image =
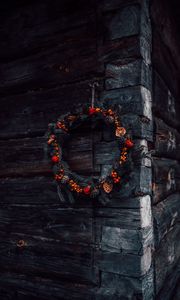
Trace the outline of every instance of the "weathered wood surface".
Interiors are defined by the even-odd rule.
[[[124,209],[105,208],[99,208],[95,210],[95,215],[97,224],[109,227],[118,227],[122,229],[139,229],[144,227],[145,228],[149,226],[151,226],[151,219],[150,202],[147,200],[151,200],[147,197],[144,197],[144,199],[142,199],[140,211],[139,209],[123,208]]]
[[[101,65],[98,63],[96,55],[96,31],[97,27],[96,23],[95,9],[92,4],[83,16],[82,11],[76,13],[71,11],[71,15],[58,18],[49,21],[43,6],[43,12],[45,20],[44,22],[48,22],[48,28],[41,29],[40,24],[33,23],[33,33],[28,25],[23,31],[25,35],[28,30],[27,41],[23,39],[22,49],[24,48],[25,53],[29,51],[28,46],[30,44],[32,52],[36,52],[31,56],[31,63],[29,57],[23,57],[23,59],[19,59],[19,53],[17,53],[17,61],[10,61],[2,65],[3,82],[1,82],[1,93],[9,93],[9,89],[13,92],[22,92],[33,89],[52,87],[60,84],[69,83],[89,77],[102,75]],[[114,14],[105,15],[102,23],[104,26],[103,30],[106,38],[110,35],[110,40],[128,36],[132,36],[139,33],[139,23],[140,11],[139,6],[133,6],[125,7]],[[21,21],[17,31],[22,30],[25,22],[23,15],[20,13],[15,16],[15,19],[19,17]],[[13,44],[14,41],[10,35],[10,40],[6,39],[10,45],[10,52],[15,50]],[[74,22],[73,29],[76,30],[76,36],[72,29],[72,25],[68,21],[71,16]],[[37,52],[38,46],[36,43],[38,38],[41,40],[40,51]],[[52,50],[47,45],[47,40],[55,46]],[[32,22],[30,12],[25,12],[29,17],[29,25]],[[78,32],[79,27],[86,28],[82,31]],[[16,30],[16,26],[13,32],[17,40]],[[57,42],[60,35],[62,43]],[[6,33],[4,28],[2,32],[5,37]],[[38,30],[38,37],[35,34]],[[4,57],[8,54],[3,53]],[[7,24],[7,28],[11,25]],[[49,34],[51,34],[49,41]]]
[[[131,59],[125,59],[114,61],[106,65],[105,75],[107,79],[106,78],[105,84],[105,88],[108,90],[126,87],[129,86],[142,85],[148,88],[152,87],[151,86],[151,72],[149,67],[140,59],[135,59],[129,58]]]
[[[47,124],[56,120],[59,116],[74,108],[69,106],[69,101],[73,101],[74,106],[79,103],[86,103],[90,102],[90,89],[88,86],[88,82],[81,82],[83,83],[47,90],[33,91],[20,95],[15,95],[8,97],[4,97],[1,99],[2,107],[0,114],[1,122],[0,138],[2,139],[23,137],[43,135],[47,129]],[[129,130],[131,130],[134,135],[141,138],[142,137],[152,140],[152,121],[147,117],[147,113],[150,109],[150,101],[148,93],[145,89],[141,89],[142,102],[143,112],[139,104],[136,108],[133,104],[134,109],[130,111],[130,106],[131,100],[141,101],[141,98],[137,95],[138,91],[138,87],[130,90],[129,92],[122,90],[119,95],[119,91],[109,94],[104,93],[103,97],[108,101],[109,106],[111,106],[110,98],[111,96],[114,105],[116,102],[116,96],[119,100],[116,103],[122,105],[122,112],[127,114],[122,117],[123,125]],[[14,106],[14,102],[16,102],[16,106]]]
[[[120,253],[139,254],[143,254],[143,249],[144,249],[152,244],[153,235],[152,231],[152,227],[147,227],[143,229],[138,230],[132,229],[125,229],[117,227],[103,226],[102,229],[102,236],[101,247],[103,251],[106,251],[116,253]]]
[[[122,8],[127,5],[128,7],[128,5],[137,4],[135,5],[140,4],[141,1],[137,0],[127,0],[125,4],[124,1],[125,0],[101,0],[103,1],[99,2],[99,7],[100,5],[101,10],[105,12],[118,9],[121,8]]]
[[[153,271],[151,268],[146,275],[139,278],[132,277],[126,276],[126,277],[116,274],[106,272],[102,272],[102,276],[101,280],[102,284],[101,288],[97,291],[98,296],[97,300],[108,300],[109,298],[114,300],[122,298],[125,293],[127,299],[130,300],[134,298],[136,299],[141,298],[146,300],[147,299],[153,299]]]
[[[10,270],[15,273],[23,274],[40,276],[43,278],[50,278],[68,280],[71,282],[75,281],[81,283],[98,284],[98,274],[93,264],[93,248],[88,245],[78,244],[75,242],[63,243],[60,236],[59,239],[47,238],[40,236],[30,234],[10,233],[7,238],[7,232],[1,232],[1,271],[8,271]],[[20,249],[17,245],[20,240],[25,241],[25,246]],[[6,242],[2,242],[5,237]]]
[[[103,22],[106,29],[106,34],[105,39],[108,40],[113,40],[128,36],[138,35],[139,31],[140,23],[140,6],[138,5],[130,5],[126,7],[126,6],[108,13],[104,14]]]
[[[154,150],[155,158],[153,158],[153,201],[154,205],[153,208],[155,243],[154,261],[155,269],[155,289],[156,295],[155,299],[162,300],[166,299],[169,300],[173,299],[174,290],[176,285],[178,285],[179,275],[179,238],[180,234],[179,225],[179,203],[180,197],[179,193],[180,189],[179,172],[180,168],[179,163],[179,137],[180,127],[179,114],[180,110],[179,99],[179,81],[180,77],[179,68],[180,63],[179,56],[179,48],[177,20],[176,7],[174,3],[167,1],[152,1],[150,6],[151,10],[151,17],[153,33],[152,52],[153,75],[154,79],[153,86],[153,112],[155,119],[156,134],[154,136]]]
[[[180,110],[180,106],[178,102],[175,98],[171,91],[169,90],[167,85],[157,72],[153,72],[154,80],[154,100],[152,104],[153,106],[153,110],[155,114],[157,117],[162,119],[163,120],[172,127],[177,128],[179,131],[180,127],[179,114]]]
[[[59,205],[60,207],[65,205],[60,202],[57,193],[56,184],[51,177],[39,177],[19,178],[5,178],[0,180],[1,198],[1,204],[8,204],[13,205],[17,204],[42,205]],[[105,207],[113,207],[131,209],[137,209],[137,211],[142,207],[146,211],[146,205],[150,200],[149,196],[139,197],[130,196],[130,193],[126,196],[124,191],[124,198],[121,194],[121,189],[113,193]],[[92,207],[95,203],[91,201],[84,201],[84,199],[78,199],[73,205],[73,207]],[[124,187],[124,189],[129,190],[129,184]],[[102,205],[100,203],[96,203],[98,207]]]
[[[156,294],[159,294],[158,293],[163,286],[165,282],[166,277],[172,272],[174,267],[179,264],[178,263],[180,250],[179,238],[180,234],[180,228],[179,224],[177,224],[172,231],[170,231],[167,235],[161,242],[160,247],[156,250],[155,255],[155,267],[156,273],[155,277],[156,283]]]
[[[1,205],[6,204],[6,205],[11,204],[15,204],[38,205],[42,204],[47,205],[61,205],[57,193],[56,184],[51,177],[42,177],[40,176],[36,177],[34,176],[29,178],[5,178],[0,180],[1,200]]]
[[[106,251],[96,251],[95,257],[96,257],[97,264],[100,270],[105,272],[109,272],[121,275],[139,277],[147,273],[151,266],[151,248],[149,247],[150,248],[146,248],[146,250],[142,256],[135,255],[129,254],[113,253]]]
[[[15,138],[29,136],[34,136],[43,135],[47,129],[47,125],[51,122],[56,121],[58,117],[67,112],[73,110],[73,106],[79,103],[88,103],[90,100],[90,93],[89,81],[83,82],[70,85],[59,88],[49,89],[48,90],[39,88],[38,90],[30,91],[25,94],[8,96],[9,97],[1,97],[1,111],[0,115],[1,119],[1,127],[0,138]],[[71,106],[68,104],[71,103]]]
[[[50,238],[59,239],[65,242],[69,241],[80,242],[89,243],[93,242],[94,237],[93,230],[93,212],[91,208],[61,208],[58,204],[44,205],[46,204],[38,205],[27,205],[29,204],[22,205],[15,204],[11,206],[2,206],[0,222],[0,230],[8,233],[12,232],[28,234],[35,235],[42,235]]]
[[[152,188],[153,192],[153,202],[156,203],[163,200],[164,199],[169,195],[177,191],[180,191],[180,167],[178,161],[170,159],[163,159],[153,157],[153,184]]]
[[[153,131],[153,124],[151,120],[143,116],[134,115],[130,113],[129,114],[123,115],[121,118],[123,126],[128,130],[130,134],[137,138],[147,139],[148,141],[152,141],[153,139],[152,133]]]
[[[151,208],[151,165],[148,158],[139,156],[135,161],[132,152],[133,166],[129,173],[129,178],[115,191],[109,196],[109,203],[103,205],[96,200],[78,199],[73,205],[60,203],[57,196],[56,187],[50,176],[50,166],[47,162],[43,137],[48,123],[56,120],[58,116],[73,108],[72,104],[90,102],[90,91],[88,84],[98,77],[102,83],[97,93],[100,97],[102,89],[106,88],[107,96],[116,101],[115,88],[120,96],[119,104],[123,106],[122,123],[143,148],[144,154],[148,152],[147,141],[153,141],[153,124],[151,114],[151,95],[148,90],[151,85],[151,71],[140,56],[145,57],[146,43],[140,42],[139,36],[144,10],[132,0],[125,1],[107,0],[97,4],[92,0],[88,4],[80,0],[73,12],[71,2],[62,0],[62,8],[57,1],[34,4],[34,10],[28,2],[19,10],[15,9],[5,22],[2,31],[4,43],[0,51],[3,62],[2,66],[3,80],[1,84],[2,102],[1,116],[2,121],[0,137],[3,155],[0,184],[2,196],[1,200],[0,227],[2,274],[0,282],[2,295],[12,300],[18,299],[45,300],[50,298],[66,300],[74,299],[109,299],[114,300],[125,297],[148,300],[152,299],[152,255],[151,251],[153,234]],[[110,135],[103,131],[99,141],[94,141],[94,148],[90,140],[82,145],[81,141],[70,148],[72,156],[76,153],[78,147],[87,151],[94,149],[97,162],[106,162],[106,153],[111,152],[114,145]],[[104,276],[105,273],[119,276],[118,292],[113,290],[111,280],[106,280],[106,292]],[[26,243],[24,248],[19,248],[17,244],[22,238]],[[143,45],[143,55],[140,49]],[[137,104],[131,107],[133,101]],[[128,285],[128,292],[124,289]],[[135,85],[144,85],[141,88]],[[133,97],[129,98],[132,91]]]
[[[115,105],[119,105],[121,109],[121,114],[124,114],[133,113],[147,118],[147,120],[151,120],[152,119],[151,106],[152,104],[151,99],[151,95],[149,90],[141,86],[134,86],[136,87],[131,87],[120,89],[111,90],[107,91],[103,91],[101,95],[101,98],[105,105],[109,105],[110,106]]]
[[[29,90],[43,88],[50,88],[58,86],[61,81],[61,85],[66,83],[70,83],[79,81],[91,78],[98,75],[97,63],[97,59],[95,53],[90,51],[91,47],[92,46],[87,47],[85,51],[89,51],[88,53],[78,53],[78,49],[81,49],[80,45],[78,45],[76,50],[74,46],[74,51],[77,52],[77,57],[74,57],[74,53],[70,48],[69,52],[73,52],[68,55],[68,51],[67,49],[62,50],[62,54],[60,55],[59,51],[55,52],[54,50],[50,53],[43,54],[31,59],[31,61],[23,59],[21,63],[19,61],[11,63],[1,67],[1,71],[3,75],[3,81],[0,86],[2,94],[7,93],[10,89],[12,93],[21,93]]]
[[[94,171],[100,173],[102,165],[107,164],[113,164],[114,161],[119,158],[120,152],[117,142],[114,139],[113,131],[109,127],[105,126],[102,132],[88,128],[85,131],[72,133],[69,140],[63,146],[63,157],[69,164],[72,170],[83,174],[86,173],[91,175]],[[41,175],[52,175],[52,166],[47,151],[47,137],[35,137],[33,138],[29,138],[2,140],[0,142],[0,162],[1,164],[0,177],[19,175],[20,176]],[[140,166],[151,167],[151,162],[148,156],[147,141],[139,139],[134,139],[135,143],[135,146],[132,152],[132,156],[135,166]],[[132,126],[133,118],[129,121],[125,114],[122,118],[124,124],[126,119],[128,127],[128,120],[129,122],[129,131],[134,130]],[[140,122],[139,126],[144,123]]]
[[[160,119],[156,118],[155,121],[156,134],[155,141],[155,156],[164,157],[180,160],[180,133],[175,129],[171,127],[170,127],[164,122]]]
[[[143,166],[136,166],[133,171],[129,175],[129,180],[123,181],[121,186],[112,193],[109,198],[109,202],[105,206],[116,207],[121,207],[121,202],[123,207],[127,205],[128,208],[130,202],[132,201],[127,200],[136,197],[146,195],[151,195],[151,183],[150,181],[152,176],[151,172],[151,168]],[[20,179],[15,180],[7,179],[1,179],[2,192],[3,198],[4,196],[6,200],[6,190],[9,186],[13,185],[13,189],[21,191],[21,183],[20,185],[21,179],[25,184],[24,189],[28,188],[28,184],[32,185],[31,186],[32,190],[32,193],[30,189],[30,195],[32,195],[34,188],[36,192],[37,187],[36,179],[40,186],[40,187],[37,191],[40,197],[40,192],[41,188],[46,190],[46,182],[49,190],[51,191],[52,187],[54,190],[54,182],[52,185],[52,172],[50,166],[49,166],[48,170],[50,178],[49,181],[43,177],[31,179],[22,179],[21,176],[28,176],[28,177],[40,175],[43,171],[44,176],[48,174],[41,168],[38,174],[32,165],[32,169],[25,169],[22,167],[16,171],[16,168],[7,170],[7,172],[3,171],[3,177],[9,175],[13,177],[19,175]],[[7,200],[11,193],[10,189],[7,194]],[[22,194],[24,198],[24,191],[22,188]],[[17,199],[18,203],[20,201]],[[80,202],[82,206],[82,202],[80,201]],[[47,193],[50,193],[51,196],[51,192]]]
[[[1,299],[6,300],[12,300],[17,299],[24,300],[22,299],[35,300],[47,300],[53,297],[53,299],[58,300],[85,300],[83,299],[91,300],[96,290],[96,287],[92,287],[88,285],[79,283],[63,282],[58,281],[60,280],[50,279],[43,279],[39,280],[39,277],[34,276],[30,275],[20,274],[15,273],[9,274],[9,272],[3,272],[0,278],[2,285],[0,289],[2,295]]]
[[[64,241],[71,241],[69,240],[80,242],[92,242],[95,237],[92,227],[97,225],[93,224],[93,218],[95,218],[98,226],[111,226],[130,229],[139,229],[151,226],[150,198],[145,197],[141,199],[140,208],[116,208],[118,209],[100,207],[94,208],[94,211],[89,207],[84,204],[84,207],[76,207],[72,208],[68,207],[62,207],[58,204],[16,204],[2,205],[0,224],[0,229],[8,232],[15,231],[15,232],[40,235],[42,234],[46,237],[60,238]]]
[[[165,300],[163,299],[172,300],[177,300],[180,298],[179,295],[179,270],[179,261],[175,267],[174,267],[170,273],[166,278],[165,283],[162,288],[159,292],[157,296],[157,299],[160,300]]]
[[[146,64],[150,66],[152,65],[152,25],[150,13],[150,2],[146,0],[147,1],[141,1],[141,10],[140,29],[140,50],[141,56],[142,56],[145,63]]]
[[[149,169],[152,165],[152,160],[151,153],[149,148],[148,141],[145,139],[133,139],[134,143],[134,146],[132,150],[131,158],[132,160],[134,165],[136,166],[140,165],[145,167],[149,167]]]
[[[51,167],[52,168],[50,161],[47,157],[45,150],[47,142],[45,138],[36,138],[32,139],[26,138],[27,139],[11,140],[0,142],[1,160],[1,166],[2,164],[1,173],[0,177],[13,176],[17,175],[22,176],[27,176],[30,174],[38,175],[43,174],[47,174],[52,175]]]
[[[126,58],[131,57],[138,56],[140,52],[139,37],[140,36],[129,36],[114,40],[109,40],[101,41],[103,33],[104,35],[104,39],[106,39],[106,30],[103,28],[101,28],[102,34],[101,32],[99,33],[98,46],[97,52],[98,56],[98,60],[101,62],[107,63],[111,61],[111,60],[115,60],[121,58]]]
[[[95,16],[91,5],[87,14],[82,14],[82,11],[71,12],[69,15],[54,16],[47,13],[46,7],[44,5],[42,13],[45,18],[43,26],[39,23],[34,22],[34,14],[31,15],[32,11],[21,12],[16,14],[9,24],[3,27],[3,34],[6,36],[5,47],[8,42],[8,50],[5,55],[11,50],[15,56],[17,55],[17,61],[13,60],[2,65],[1,74],[3,74],[3,82],[1,82],[1,92],[9,93],[9,89],[11,86],[11,92],[16,91],[23,91],[34,88],[45,87],[61,83],[61,84],[69,78],[77,80],[78,76],[78,71],[81,79],[80,69],[82,65],[78,63],[78,60],[81,56],[81,63],[83,59],[84,61],[83,65],[87,64],[83,71],[83,73],[87,71],[91,65],[90,61],[92,58],[93,70],[97,62],[95,55],[96,36],[95,25]],[[5,30],[9,31],[8,27],[13,25],[16,19],[18,26],[13,26],[14,30],[14,34],[7,34]],[[29,17],[29,26],[26,26],[27,16]],[[72,18],[72,24],[69,20],[70,14]],[[22,39],[20,34],[24,34],[25,38]],[[38,14],[38,4],[35,9]],[[28,54],[30,50],[31,60]],[[74,54],[75,52],[77,54],[76,59]],[[22,51],[25,50],[22,57]],[[82,43],[83,38],[85,43]],[[26,18],[23,17],[25,13]],[[16,42],[13,41],[15,37]],[[50,19],[48,23],[48,18]],[[73,76],[71,75],[75,72]]]
[[[154,206],[153,205],[152,211],[154,219],[154,226],[155,242],[157,248],[162,239],[171,230],[172,230],[176,223],[180,221],[180,204],[179,206],[180,200],[180,193],[176,193],[171,195],[161,202]]]
[[[39,53],[45,49],[55,49],[59,46],[63,47],[64,41],[71,44],[73,41],[75,42],[83,38],[88,38],[91,36],[95,37],[96,33],[95,28],[95,12],[92,0],[88,7],[80,0],[78,5],[72,9],[70,0],[66,1],[62,0],[60,6],[58,0],[50,4],[47,0],[45,3],[36,3],[32,5],[27,5],[15,7],[11,16],[9,16],[8,11],[4,11],[3,26],[1,27],[1,31],[3,43],[1,49],[1,56],[4,63],[4,60],[10,61],[34,54]]]
[[[178,97],[179,93],[179,71],[180,67],[179,50],[179,38],[178,31],[179,33],[178,22],[178,16],[176,13],[176,4],[168,2],[160,1],[153,1],[151,7],[151,17],[153,26],[153,30],[152,57],[152,62],[155,68],[165,81],[170,89],[174,95]]]
[[[47,140],[45,137],[39,138],[28,138],[17,140],[0,141],[1,164],[0,177],[11,176],[17,176],[43,175],[52,175],[52,164],[47,153]],[[73,135],[69,142],[63,147],[63,157],[68,163],[71,169],[76,172],[88,175],[93,173],[94,169],[100,172],[101,165],[108,164],[113,164],[114,161],[120,157],[120,152],[117,144],[115,141],[109,142],[101,142],[100,140],[93,145],[93,140],[96,134],[92,132],[90,135],[84,134],[86,135]]]
[[[179,281],[178,279],[177,284],[174,290],[173,291],[173,300],[178,300],[180,297],[180,288]]]

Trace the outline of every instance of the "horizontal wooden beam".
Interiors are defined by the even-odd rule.
[[[180,209],[179,205],[180,197],[180,193],[176,193],[167,197],[167,198],[156,205],[152,207],[152,212],[154,219],[154,225],[155,243],[156,247],[159,247],[159,245],[164,236],[168,234],[168,232],[172,230],[175,225],[179,220],[180,216]]]

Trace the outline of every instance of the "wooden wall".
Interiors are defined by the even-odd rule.
[[[176,208],[178,199],[179,173],[177,166],[178,157],[176,151],[179,138],[176,112],[170,101],[174,102],[166,83],[164,89],[164,80],[157,72],[154,76],[159,83],[153,84],[155,91],[152,99],[151,32],[148,1],[128,0],[94,1],[96,0],[74,2],[69,0],[47,1],[17,1],[11,6],[4,3],[1,12],[0,85],[1,103],[0,149],[1,153],[0,186],[1,195],[0,226],[0,266],[0,299],[5,300],[44,300],[48,299],[75,300],[95,299],[99,300],[134,299],[154,300],[154,281],[156,285],[156,293],[160,292],[165,279],[176,265],[178,254],[176,244],[178,232]],[[58,116],[68,111],[74,104],[90,102],[90,92],[89,83],[97,79],[100,85],[97,97],[108,105],[119,104],[122,108],[122,123],[132,135],[136,145],[132,157],[132,169],[129,175],[129,181],[117,192],[110,197],[108,204],[102,205],[97,201],[77,201],[73,205],[60,203],[57,195],[56,186],[52,179],[51,168],[46,155],[46,142],[44,136],[49,122],[55,121]],[[161,99],[167,99],[166,104],[174,116],[170,118],[166,108],[160,116]],[[149,150],[154,150],[153,169],[153,183],[150,154]],[[153,212],[155,228],[153,229],[151,204],[153,188]],[[162,137],[166,138],[172,133],[171,142],[166,143]],[[166,264],[166,272],[161,271],[161,264]],[[24,247],[19,247],[19,240],[25,241]],[[152,114],[152,101],[154,111],[155,123]]]
[[[153,110],[155,130],[153,161],[153,206],[152,210],[154,218],[155,251],[154,256],[156,294],[158,299],[178,299],[178,295],[176,296],[174,291],[179,284],[179,270],[180,248],[179,238],[180,236],[180,228],[179,224],[180,216],[180,117],[180,104],[179,100],[180,92],[180,61],[179,56],[180,52],[179,37],[179,30],[177,20],[177,6],[175,2],[169,3],[166,1],[153,1],[151,8],[152,16],[153,38],[152,58],[153,64]]]

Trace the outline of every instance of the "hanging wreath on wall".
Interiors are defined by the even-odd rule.
[[[126,129],[122,126],[117,112],[111,109],[104,109],[103,107],[83,106],[70,113],[62,116],[58,119],[56,123],[49,124],[48,133],[48,142],[49,153],[53,166],[54,178],[58,184],[59,194],[62,187],[65,187],[69,192],[94,198],[102,195],[111,193],[114,187],[122,184],[121,168],[127,159],[128,151],[133,147],[133,143],[126,133]],[[98,121],[102,121],[112,128],[115,140],[117,141],[119,149],[119,159],[113,163],[106,174],[101,174],[98,179],[90,179],[75,173],[70,168],[68,164],[63,157],[63,148],[64,144],[71,136],[72,131],[82,125],[85,121],[89,121],[94,124]],[[60,197],[62,198],[62,193]]]

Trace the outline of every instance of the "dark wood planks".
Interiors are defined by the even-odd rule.
[[[151,249],[147,247],[143,255],[144,256],[137,256],[129,254],[113,253],[106,251],[97,252],[96,255],[97,262],[100,269],[101,270],[105,272],[108,272],[126,276],[126,275],[131,276],[138,277],[147,273],[147,272],[150,268],[151,264]]]
[[[152,284],[153,272],[152,268],[151,268],[148,273],[140,278],[137,278],[128,276],[124,276],[116,274],[106,272],[102,272],[102,285],[98,292],[99,299],[102,300],[106,299],[107,300],[110,298],[113,299],[118,297],[119,298],[123,297],[124,294],[126,294],[126,297],[130,299],[137,298],[142,298],[149,299],[153,297],[153,288]],[[108,284],[109,288],[107,290],[107,286]]]
[[[172,159],[156,158],[154,156],[153,161],[153,202],[156,203],[163,200],[169,195],[175,192],[180,190],[180,171],[179,162],[175,160]]]
[[[154,93],[153,110],[156,116],[160,118],[169,125],[174,128],[179,130],[180,128],[179,116],[180,108],[179,104],[171,90],[170,90],[168,86],[164,81],[162,77],[161,77],[155,70],[153,74],[154,76]],[[163,107],[164,109],[161,108]]]
[[[93,232],[93,213],[91,209],[85,208],[77,208],[65,208],[61,207],[57,204],[52,204],[49,206],[44,204],[40,205],[15,204],[11,206],[2,206],[0,224],[1,231],[10,232],[15,232],[39,235],[44,235],[44,237],[50,237],[56,239],[61,239],[62,241],[87,242],[93,242],[94,237]]]
[[[158,118],[155,118],[156,133],[155,144],[155,155],[161,157],[171,158],[173,159],[180,160],[180,133],[174,128],[169,126],[162,120]]]
[[[101,98],[105,105],[119,105],[121,109],[121,114],[124,114],[133,113],[147,118],[147,121],[152,119],[151,106],[151,96],[149,90],[141,86],[132,86],[134,87],[129,87],[106,91],[102,91]]]
[[[87,9],[81,0],[72,11],[71,1],[67,1],[63,1],[60,6],[58,0],[50,4],[47,0],[45,3],[33,3],[33,5],[28,4],[22,7],[15,7],[9,18],[4,18],[4,25],[1,29],[2,38],[4,43],[1,48],[1,57],[7,61],[20,58],[31,55],[35,53],[39,53],[45,49],[52,49],[69,42],[75,41],[82,37],[86,38],[88,32],[88,37],[93,36],[95,37],[95,8],[92,0]],[[6,11],[4,15],[8,14]],[[69,22],[70,18],[72,22]]]
[[[153,104],[154,123],[156,130],[154,137],[153,176],[153,206],[152,210],[154,219],[154,231],[155,251],[154,255],[155,269],[155,277],[156,299],[173,299],[174,291],[179,279],[179,203],[180,197],[179,193],[180,189],[179,172],[180,168],[179,163],[180,126],[179,117],[180,108],[178,100],[179,98],[179,73],[177,65],[179,65],[179,48],[177,40],[177,29],[174,20],[173,10],[170,3],[152,1],[151,14],[153,29],[153,50],[152,54],[153,72],[154,81],[153,88],[154,99]]]
[[[176,6],[168,2],[158,2],[154,1],[151,6],[151,16],[153,28],[153,41],[152,45],[153,45],[152,51],[153,51],[152,61],[155,68],[164,80],[168,86],[170,91],[174,94],[175,97],[178,97],[179,93],[179,67],[180,63],[179,56],[178,28],[176,13]],[[162,10],[164,12],[162,15]]]
[[[166,278],[165,280],[166,284],[164,284],[157,295],[158,299],[162,300],[166,298],[168,300],[172,300],[170,299],[177,300],[179,299],[179,262],[176,263],[178,264],[174,267]]]
[[[17,138],[19,137],[44,135],[47,130],[48,123],[56,121],[59,116],[71,110],[73,110],[73,106],[79,103],[88,103],[90,96],[90,89],[88,85],[89,81],[70,85],[59,88],[49,89],[48,90],[39,88],[33,91],[32,90],[25,94],[15,95],[4,97],[1,100],[2,107],[1,114],[1,132],[0,134],[1,138]]]
[[[151,299],[153,291],[153,277],[151,269],[152,226],[151,205],[151,165],[149,159],[139,157],[129,174],[129,178],[120,189],[111,195],[109,203],[104,206],[96,201],[79,200],[73,205],[59,203],[55,185],[49,177],[50,166],[44,153],[44,139],[38,136],[43,136],[49,122],[54,121],[59,115],[73,108],[71,104],[86,103],[90,100],[89,82],[96,77],[100,78],[106,91],[105,100],[112,104],[107,98],[113,98],[113,102],[123,106],[122,123],[140,144],[142,139],[152,142],[153,134],[153,125],[151,113],[151,70],[141,57],[145,55],[147,43],[142,45],[139,38],[144,10],[138,5],[139,1],[103,1],[95,6],[91,0],[86,10],[82,0],[77,6],[75,14],[70,8],[69,1],[65,4],[63,0],[61,8],[55,1],[47,6],[48,0],[41,4],[35,4],[33,17],[28,4],[18,12],[13,13],[3,33],[6,37],[10,25],[14,24],[13,34],[10,33],[5,45],[10,44],[7,53],[1,48],[2,55],[6,60],[2,68],[4,79],[1,85],[3,97],[2,102],[2,123],[0,136],[2,140],[2,152],[6,153],[2,162],[2,177],[0,183],[2,194],[2,209],[0,217],[0,230],[5,233],[2,237],[3,262],[2,293],[11,297],[38,299],[45,299],[53,297],[59,299],[107,299],[127,296],[127,291],[123,287],[128,286],[128,297]],[[96,140],[97,163],[106,162],[106,155],[114,146],[110,137],[103,131],[103,144]],[[111,280],[106,280],[106,292],[105,288],[105,274],[118,277],[118,292],[112,289]],[[16,244],[19,239],[24,239],[27,244],[23,249],[19,249]],[[25,39],[21,41],[21,35],[27,33]],[[92,145],[84,143],[83,147],[87,146],[91,149]],[[14,156],[18,157],[17,163],[14,162]],[[83,154],[77,154],[75,161]],[[3,241],[8,234],[7,243]],[[13,40],[20,41],[17,45]],[[70,151],[75,152],[73,146]],[[108,148],[105,142],[109,143]]]
[[[47,123],[54,121],[62,114],[69,110],[73,110],[73,107],[79,103],[88,103],[90,100],[90,89],[88,86],[88,82],[83,82],[81,83],[48,90],[30,91],[28,93],[20,95],[16,95],[2,98],[1,125],[0,137],[3,139],[30,136],[42,135],[47,129]],[[148,90],[143,88],[134,87],[128,90],[124,89],[115,91],[110,91],[102,93],[102,101],[110,106],[110,105],[115,104],[122,106],[122,113],[126,115],[122,118],[123,125],[135,135],[139,137],[147,137],[149,140],[153,130],[150,110],[151,102]],[[68,106],[69,101],[74,102],[70,109],[69,104]],[[132,104],[136,101],[137,105]],[[135,115],[131,115],[133,111]],[[133,122],[135,126],[131,126]],[[15,101],[16,106],[13,105]],[[10,118],[12,121],[8,122]]]
[[[2,297],[4,294],[4,299],[14,299],[14,297],[18,297],[21,300],[25,298],[29,300],[48,300],[53,295],[54,300],[71,300],[69,299],[78,300],[85,300],[83,299],[91,300],[97,288],[81,283],[59,282],[59,280],[46,279],[40,278],[35,276],[27,275],[12,273],[11,275],[6,271],[1,277],[2,286],[1,289]]]
[[[47,238],[43,236],[39,236],[34,233],[34,235],[25,233],[23,234],[11,232],[9,235],[0,233],[2,237],[7,237],[6,242],[1,245],[1,262],[3,271],[10,271],[21,274],[26,274],[40,276],[43,278],[54,278],[64,280],[93,284],[97,284],[98,280],[95,274],[95,267],[93,267],[93,248],[86,245],[78,244],[72,240],[70,243],[63,243],[59,235],[59,239]],[[18,243],[22,238],[25,242],[25,246],[21,248],[17,247]]]
[[[176,223],[180,221],[180,209],[179,205],[180,199],[180,193],[174,193],[153,207],[152,210],[154,218],[154,226],[155,240],[156,246],[157,248],[159,244],[164,237],[169,231],[173,230],[173,228],[176,224]]]
[[[179,224],[177,224],[172,231],[170,231],[167,235],[161,242],[160,246],[156,252],[155,255],[155,266],[156,274],[155,278],[156,282],[156,292],[158,295],[158,293],[165,283],[166,277],[169,276],[175,266],[178,265],[180,247],[179,243],[179,239],[180,231]]]
[[[142,59],[135,59],[129,58],[131,59],[125,59],[114,61],[106,65],[106,68],[105,73],[107,78],[105,82],[105,86],[107,90],[126,87],[128,86],[141,85],[150,88],[151,84],[151,73],[149,68],[144,62]]]

